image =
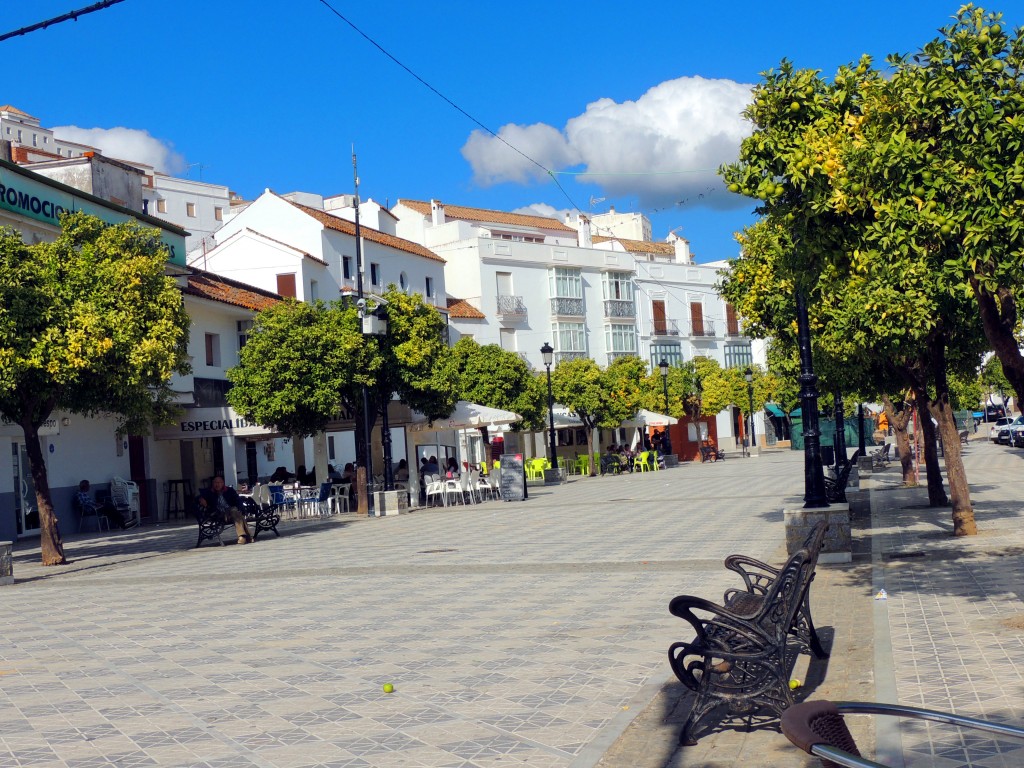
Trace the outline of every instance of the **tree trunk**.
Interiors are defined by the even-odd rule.
[[[954,531],[955,536],[976,535],[977,531],[968,483],[960,449],[959,433],[949,399],[945,342],[940,338],[933,343],[933,361],[936,392],[936,398],[929,403],[929,411],[937,422],[943,445],[944,462],[952,500]]]
[[[1018,400],[1024,396],[1024,359],[1015,333],[1018,319],[1016,300],[1012,293],[1005,289],[1000,289],[995,296],[980,286],[976,279],[971,282],[979,307],[984,333],[1001,364],[1005,375],[1013,388]]]
[[[933,507],[946,506],[949,502],[943,486],[943,478],[938,456],[936,432],[929,409],[927,391],[920,389],[915,391],[915,403],[918,413],[922,438],[926,468],[929,505]]]
[[[42,561],[43,566],[67,564],[57,520],[52,505],[45,462],[38,434],[38,428],[28,420],[21,424],[25,439],[27,453],[35,491],[41,529],[40,538]]]
[[[893,429],[902,470],[902,477],[905,485],[915,485],[913,459],[909,434],[909,426],[911,414],[911,408],[903,407],[900,411],[896,411],[895,407],[887,395],[882,395],[883,406],[890,425]]]

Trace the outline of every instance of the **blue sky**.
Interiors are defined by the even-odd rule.
[[[402,197],[509,210],[538,204],[559,211],[577,206],[585,212],[640,210],[651,216],[656,239],[679,227],[701,262],[734,255],[733,232],[752,220],[751,207],[729,197],[711,172],[735,147],[743,129],[735,115],[748,85],[784,57],[826,73],[866,52],[876,57],[915,50],[957,11],[957,0],[865,0],[849,4],[744,2],[557,3],[421,2],[332,3],[342,14],[458,105],[549,168],[614,172],[587,178],[558,175],[567,194],[494,139],[471,135],[477,127],[386,58],[316,0],[177,1],[128,0],[101,12],[0,44],[7,74],[1,99],[39,117],[45,126],[142,129],[173,150],[160,159],[174,172],[226,185],[249,198],[269,187],[281,193],[299,189],[328,195],[351,192],[350,145],[358,151],[362,195],[382,202]],[[4,9],[3,32],[90,4],[85,0],[37,0]],[[1005,23],[1015,27],[1024,23],[1024,8],[1004,0]]]

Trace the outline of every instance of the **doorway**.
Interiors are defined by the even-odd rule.
[[[16,530],[18,537],[40,535],[40,520],[36,502],[36,495],[26,448],[23,442],[13,441],[11,445],[14,488]]]

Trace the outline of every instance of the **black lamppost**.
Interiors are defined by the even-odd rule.
[[[754,377],[753,370],[748,366],[744,372],[744,378],[747,384],[749,408],[749,416],[748,420],[749,424],[749,443],[750,449],[749,454],[752,455],[755,438],[754,423],[753,390],[752,382]]]
[[[845,424],[844,407],[841,392],[837,389],[834,394],[834,411],[836,426],[835,444],[836,458],[836,465],[837,471],[840,466],[844,466],[848,463],[848,459],[845,440]]]
[[[664,405],[666,416],[670,416],[669,411],[667,380],[670,366],[667,360],[663,358],[659,363],[659,367],[663,383]],[[669,425],[666,426],[662,434],[662,451],[666,456],[672,453],[671,441],[669,431]]]
[[[823,469],[820,452],[820,432],[818,406],[817,377],[814,373],[812,356],[808,312],[805,294],[798,290],[796,294],[796,306],[801,373],[799,379],[801,386],[801,410],[803,425],[805,464],[805,508],[829,507],[825,490]]]
[[[558,469],[556,451],[556,438],[553,408],[554,402],[551,379],[551,366],[553,362],[553,356],[554,350],[548,342],[545,342],[541,349],[544,364],[546,368],[547,378],[549,421],[549,439],[548,458],[552,469]]]

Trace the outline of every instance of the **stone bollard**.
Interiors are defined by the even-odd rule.
[[[10,585],[14,583],[12,550],[13,542],[9,541],[0,541],[0,586]]]
[[[783,509],[786,536],[787,554],[792,555],[801,547],[806,537],[817,522],[824,520],[829,524],[818,560],[821,564],[847,563],[852,561],[852,541],[850,517],[850,505],[846,503],[836,503],[826,507],[806,509],[802,507]]]

